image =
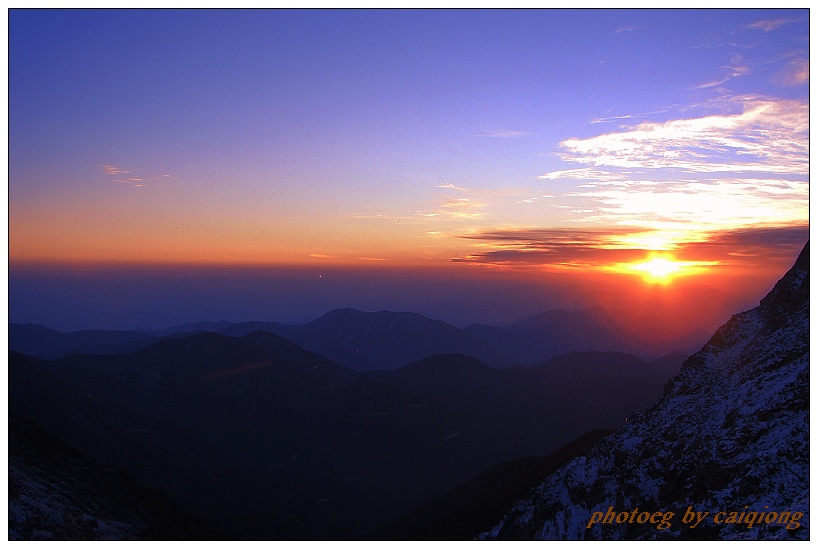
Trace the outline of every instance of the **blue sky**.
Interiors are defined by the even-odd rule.
[[[207,264],[230,265],[474,265],[547,269],[607,267],[613,261],[632,261],[658,250],[684,255],[689,262],[717,266],[766,256],[783,229],[803,232],[808,222],[808,10],[239,10],[11,10],[9,14],[9,256],[11,265]],[[749,233],[743,254],[695,257],[693,244]],[[572,254],[542,254],[564,242],[572,230]],[[795,258],[795,243],[780,262]]]

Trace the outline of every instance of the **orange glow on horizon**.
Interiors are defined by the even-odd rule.
[[[617,272],[629,274],[636,274],[642,277],[643,281],[649,284],[656,284],[667,285],[679,277],[703,273],[707,264],[699,262],[681,261],[675,259],[671,254],[652,254],[648,259],[641,261],[614,265],[611,269]]]

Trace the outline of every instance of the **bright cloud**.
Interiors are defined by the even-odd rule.
[[[637,239],[620,237],[621,242],[676,242],[693,239],[709,231],[723,231],[744,227],[802,224],[809,220],[809,112],[808,105],[797,101],[751,97],[740,99],[726,99],[697,106],[726,113],[625,127],[618,131],[583,139],[573,138],[562,142],[561,159],[584,167],[552,171],[539,176],[539,180],[560,181],[563,192],[551,203],[572,215],[569,223],[597,227],[631,227],[635,230],[648,231]],[[514,244],[512,252],[504,240],[503,245],[485,257],[515,256],[523,247]],[[536,245],[537,255],[544,256],[542,246]]]
[[[743,111],[737,114],[713,115],[690,119],[680,119],[659,123],[643,123],[625,130],[585,139],[568,139],[560,144],[567,151],[559,156],[565,161],[598,166],[649,169],[663,168],[693,172],[768,172],[798,174],[807,173],[809,157],[808,131],[809,127],[809,106],[798,101],[749,98],[743,101]]]
[[[573,194],[595,199],[600,205],[595,215],[586,217],[585,221],[606,224],[632,225],[659,228],[679,228],[696,226],[717,227],[741,226],[756,223],[797,222],[808,218],[809,183],[805,182],[776,179],[711,179],[699,181],[662,182],[650,181],[631,181],[616,185],[594,184]]]

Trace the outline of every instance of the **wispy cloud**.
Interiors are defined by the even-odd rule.
[[[660,123],[643,123],[625,130],[584,139],[573,138],[562,142],[561,147],[567,151],[559,156],[565,161],[596,166],[648,169],[665,168],[694,172],[712,172],[716,171],[743,172],[807,173],[809,157],[808,153],[809,107],[800,101],[756,98],[744,98],[740,113],[714,115],[697,118],[672,120]]]
[[[777,82],[786,86],[797,86],[806,84],[809,80],[809,64],[807,60],[803,58],[799,58],[790,61],[786,67],[777,75]]]
[[[761,20],[748,24],[746,28],[753,30],[759,30],[767,32],[774,30],[795,21],[791,19],[777,18],[779,19],[771,19]]]
[[[617,180],[625,178],[624,174],[603,170],[591,168],[577,168],[575,169],[561,170],[549,172],[545,174],[538,176],[538,179],[543,180],[547,179],[550,180],[565,178],[577,180]]]
[[[110,175],[114,175],[126,173],[130,173],[130,172],[111,165],[100,165],[100,167],[105,174]]]
[[[501,129],[499,130],[484,131],[482,130],[480,131],[481,135],[491,137],[505,139],[511,139],[528,136],[532,134],[532,132],[528,131]]]
[[[743,76],[749,74],[751,71],[750,67],[742,65],[726,65],[721,68],[728,70],[730,76],[733,77]]]
[[[662,114],[668,111],[670,107],[668,108],[646,112],[641,113],[612,116],[596,118],[591,121],[592,124],[615,122],[625,120],[639,119],[658,114]]]
[[[615,29],[614,33],[615,31],[616,33],[627,32],[631,32],[636,30],[640,30],[644,28],[639,26],[633,25],[625,25]]]
[[[115,182],[131,184],[136,187],[143,187],[146,183],[164,181],[171,179],[171,174],[163,174],[158,176],[139,177],[135,176],[131,177],[118,177],[112,180]],[[124,174],[130,174],[133,172],[111,165],[100,165],[100,169],[107,175],[120,176]]]
[[[455,191],[442,193],[441,197],[436,200],[434,205],[425,211],[417,211],[417,216],[431,218],[436,217],[450,219],[472,219],[484,217],[487,203],[482,199],[476,197],[486,192],[484,191],[471,189],[450,183],[443,183],[434,187],[443,191]]]
[[[115,179],[114,181],[116,182],[133,184],[135,186],[139,187],[144,186],[144,179],[135,177],[133,178]]]
[[[697,90],[702,89],[716,88],[726,83],[735,78],[748,75],[752,72],[751,67],[744,63],[744,58],[740,55],[734,55],[731,64],[721,66],[720,68],[724,71],[724,76],[715,80],[709,81],[695,86],[692,88]]]
[[[543,194],[538,196],[535,196],[517,201],[517,203],[523,204],[528,203],[535,203],[536,201],[543,200],[552,199],[556,196],[549,194]]]
[[[455,185],[451,183],[444,183],[440,185],[436,185],[435,188],[449,189],[453,190],[462,191],[466,191],[469,189]]]
[[[700,84],[694,87],[694,89],[701,89],[714,88],[723,84],[730,80],[729,76],[718,80],[711,81]]]
[[[356,213],[350,214],[344,217],[350,220],[374,220],[397,221],[402,219],[406,216],[403,214],[392,214],[384,213],[375,212],[371,213]]]
[[[467,218],[476,218],[484,215],[481,210],[486,206],[484,203],[476,202],[468,198],[460,198],[440,204],[440,210],[436,213],[441,213],[452,217]]]

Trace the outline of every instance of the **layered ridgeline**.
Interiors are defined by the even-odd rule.
[[[127,331],[87,330],[65,333],[34,324],[9,324],[9,349],[33,357],[56,360],[72,354],[112,355],[137,351],[165,339],[178,339],[205,332],[214,332],[233,337],[241,337],[260,331],[275,333],[307,350],[328,358],[355,371],[393,370],[435,354],[466,354],[496,368],[533,365],[550,357],[572,352],[624,352],[649,360],[675,352],[689,355],[700,347],[716,326],[706,330],[673,328],[674,321],[666,314],[636,314],[623,310],[595,307],[580,311],[552,310],[503,328],[476,323],[463,329],[416,313],[383,311],[365,312],[353,309],[334,310],[306,324],[294,325],[260,321],[233,323],[222,321],[179,325],[160,331]],[[692,300],[696,307],[707,308],[708,294]],[[705,325],[712,314],[696,314]]]
[[[809,477],[809,246],[808,242],[795,264],[755,309],[733,316],[699,352],[690,357],[654,406],[631,417],[627,424],[595,446],[584,456],[574,459],[535,488],[528,499],[517,502],[499,524],[479,538],[488,539],[808,539]]]

